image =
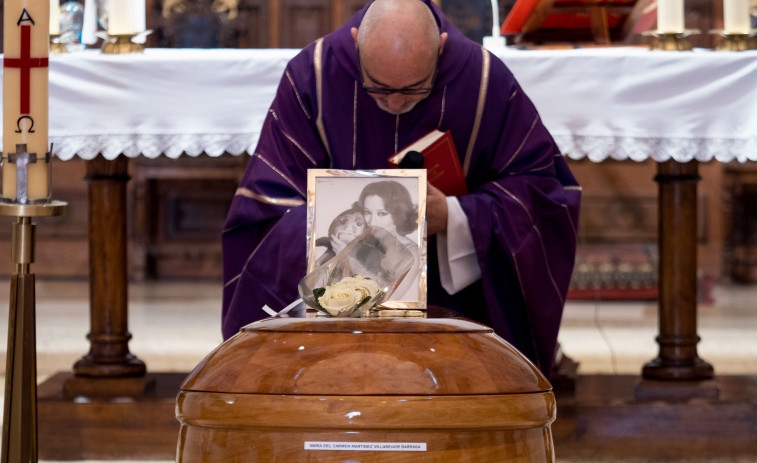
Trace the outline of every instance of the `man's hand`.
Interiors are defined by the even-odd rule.
[[[448,214],[446,196],[439,189],[428,183],[427,186],[427,202],[426,207],[427,231],[429,236],[439,233],[445,232],[447,227],[447,218]]]

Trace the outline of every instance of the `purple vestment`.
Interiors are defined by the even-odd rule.
[[[434,238],[429,240],[428,304],[447,307],[488,325],[547,373],[553,360],[560,321],[574,261],[580,190],[553,140],[541,122],[538,113],[504,64],[454,28],[430,0],[424,0],[435,13],[441,30],[449,36],[440,59],[433,92],[408,113],[396,116],[381,110],[361,86],[356,51],[349,27],[359,27],[365,8],[341,28],[304,48],[287,66],[262,131],[260,139],[232,203],[223,234],[224,275],[223,334],[227,339],[248,323],[265,318],[264,304],[279,311],[298,297],[297,284],[306,272],[306,189],[308,168],[387,169],[387,157],[434,129],[450,130],[463,164],[470,194],[458,198],[469,222],[483,278],[453,296],[440,287]]]

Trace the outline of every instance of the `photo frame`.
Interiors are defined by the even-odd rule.
[[[425,220],[427,184],[426,169],[337,170],[333,169],[309,169],[308,173],[307,196],[308,219],[307,224],[307,272],[311,273],[318,266],[323,265],[339,251],[332,249],[333,238],[342,243],[347,242],[368,227],[381,226],[395,234],[409,252],[417,254],[416,263],[392,296],[378,308],[405,309],[426,308],[427,298],[427,280],[426,263],[427,237]],[[392,198],[388,208],[384,202],[384,198]]]

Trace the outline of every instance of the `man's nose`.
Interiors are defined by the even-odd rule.
[[[407,100],[406,96],[399,93],[394,93],[387,96],[386,102],[388,107],[392,110],[398,110],[402,109],[405,104]]]

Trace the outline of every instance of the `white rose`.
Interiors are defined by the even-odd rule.
[[[319,305],[331,315],[335,316],[345,312],[351,311],[362,299],[359,294],[349,287],[341,284],[341,282],[335,285],[326,287],[325,292],[318,300]]]
[[[359,276],[345,278],[338,283],[339,285],[343,285],[351,288],[362,295],[362,298],[369,297],[374,297],[381,289],[377,282],[371,279],[362,277],[358,275]]]
[[[348,277],[343,279],[335,285],[327,286],[323,295],[318,298],[318,302],[321,307],[333,316],[337,316],[341,314],[349,314],[360,303],[367,297],[372,299],[382,290],[376,281],[359,276],[355,277]]]

